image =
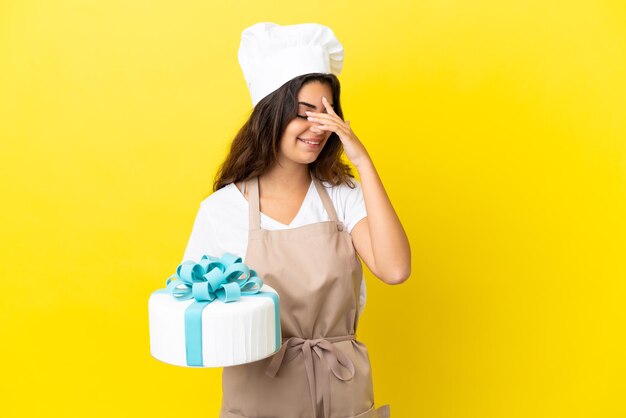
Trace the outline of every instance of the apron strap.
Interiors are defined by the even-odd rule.
[[[328,193],[326,189],[320,181],[312,174],[311,175],[314,183],[318,193],[321,199],[325,209],[331,221],[338,222],[338,217],[336,211]]]
[[[260,230],[260,214],[258,181],[258,177],[254,177],[250,179],[248,199],[249,211],[249,230]],[[244,182],[244,188],[247,181],[246,179]]]

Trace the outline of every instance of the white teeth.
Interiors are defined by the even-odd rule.
[[[314,142],[301,139],[299,139],[308,144],[318,145],[321,141],[319,142]]]

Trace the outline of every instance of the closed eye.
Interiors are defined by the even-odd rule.
[[[307,116],[297,115],[296,114],[297,117],[305,119],[309,119],[308,118]]]

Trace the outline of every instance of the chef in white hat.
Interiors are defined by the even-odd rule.
[[[343,68],[344,49],[330,28],[315,22],[282,26],[272,22],[260,22],[242,31],[238,57],[252,100],[252,114],[233,139],[229,153],[218,170],[213,193],[201,202],[183,260],[200,259],[203,254],[220,255],[227,252],[240,256],[280,295],[281,350],[265,360],[224,368],[222,378],[223,399],[220,418],[263,417],[349,417],[370,418],[390,416],[389,405],[375,406],[369,357],[365,345],[355,338],[358,320],[365,301],[362,260],[376,277],[388,284],[400,284],[410,276],[410,249],[407,237],[367,151],[343,117],[340,101],[340,84],[337,76]],[[343,152],[360,174],[360,182],[355,180],[350,167],[340,159]]]

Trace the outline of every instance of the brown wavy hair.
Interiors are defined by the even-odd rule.
[[[248,119],[233,139],[229,153],[219,168],[213,186],[214,192],[230,183],[262,175],[276,163],[280,146],[280,140],[288,124],[297,116],[298,108],[297,94],[305,84],[316,81],[326,83],[331,87],[333,99],[333,110],[344,120],[340,102],[340,82],[334,74],[310,73],[292,79],[257,103]],[[337,134],[332,132],[316,160],[308,165],[310,170],[317,179],[328,182],[334,186],[344,183],[353,189],[356,185],[350,180],[354,177],[348,164],[342,161],[343,146]]]

